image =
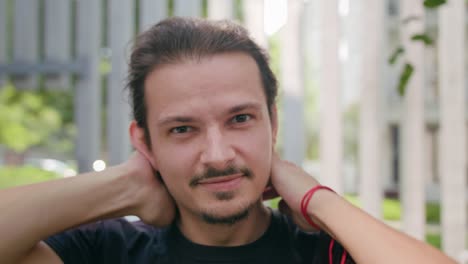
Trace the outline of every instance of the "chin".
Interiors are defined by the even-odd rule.
[[[224,200],[211,203],[215,206],[203,209],[200,213],[201,218],[207,223],[212,224],[233,225],[243,220],[247,219],[249,215],[252,210],[257,204],[259,200],[243,201],[237,201],[234,199],[228,201]]]
[[[214,225],[226,225],[231,226],[248,218],[250,212],[249,208],[246,209],[238,212],[234,214],[228,215],[223,215],[223,216],[206,213],[202,213],[202,218],[206,223]]]

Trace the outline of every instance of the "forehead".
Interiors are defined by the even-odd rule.
[[[199,59],[186,59],[176,63],[159,66],[150,73],[145,81],[145,99],[149,118],[156,118],[160,115],[175,114],[179,113],[184,114],[206,110],[215,111],[225,107],[233,107],[237,104],[253,103],[260,104],[266,108],[266,99],[259,70],[254,59],[245,53],[233,52],[206,56]]]

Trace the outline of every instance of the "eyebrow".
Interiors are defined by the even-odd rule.
[[[160,120],[158,123],[159,126],[163,126],[172,123],[188,123],[196,121],[196,118],[188,116],[169,116]],[[248,109],[252,109],[258,111],[261,109],[261,105],[257,103],[252,103],[248,102],[250,103],[246,103],[234,106],[226,111],[227,114],[232,114],[247,110]]]
[[[243,111],[247,109],[260,110],[261,108],[260,104],[256,103],[243,103],[245,104],[238,105],[231,108],[226,112],[230,114],[235,113]]]
[[[180,123],[186,123],[193,122],[195,119],[191,117],[181,116],[172,116],[164,118],[157,123],[161,126],[163,126],[167,124],[175,122]]]

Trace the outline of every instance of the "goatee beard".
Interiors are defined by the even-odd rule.
[[[200,181],[208,179],[236,174],[243,174],[248,180],[254,177],[253,173],[249,168],[245,167],[237,167],[232,164],[221,170],[211,167],[208,168],[202,173],[194,176],[191,180],[189,184],[191,188],[196,188]],[[254,206],[255,202],[233,214],[226,216],[219,216],[215,214],[208,212],[202,212],[201,215],[202,218],[206,223],[216,225],[226,225],[231,226],[247,218],[251,210]],[[221,192],[213,193],[218,201],[227,201],[233,199],[236,192],[228,191],[226,192]]]
[[[239,212],[236,213],[228,216],[224,216],[222,217],[207,213],[202,213],[202,217],[205,222],[209,224],[218,225],[224,225],[231,226],[239,222],[248,218],[250,212],[252,207],[253,207],[253,204]]]

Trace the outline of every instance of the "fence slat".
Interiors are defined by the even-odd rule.
[[[69,61],[71,57],[70,51],[71,9],[71,4],[70,0],[45,0],[45,34],[44,38],[45,50],[45,61],[52,62],[65,63]],[[70,80],[69,75],[65,74],[57,75],[55,74],[46,76],[46,82],[45,84],[47,88],[70,88]]]
[[[78,130],[78,134],[76,146],[76,156],[79,172],[91,171],[93,162],[100,157],[101,139],[101,118],[101,100],[102,98],[100,80],[100,76],[98,68],[100,55],[101,21],[101,1],[77,1],[77,52],[78,60],[83,61],[87,67],[84,75],[79,78],[76,86],[75,107],[75,117]]]
[[[167,17],[168,9],[166,0],[140,0],[140,12],[139,16],[140,20],[139,28],[140,32],[148,28],[156,23],[161,20]]]
[[[466,245],[467,220],[466,195],[467,152],[466,107],[465,46],[465,25],[466,17],[464,0],[453,0],[441,7],[439,15],[439,61],[440,65],[439,76],[440,109],[439,162],[439,174],[441,182],[441,202],[442,238],[442,248],[446,253],[455,258],[461,258]]]
[[[288,18],[286,24],[281,32],[281,61],[282,83],[284,94],[284,114],[285,116],[283,125],[284,137],[284,158],[295,163],[299,166],[302,166],[304,160],[306,148],[304,106],[304,100],[303,63],[301,53],[301,23],[303,4],[301,0],[288,0]]]
[[[402,140],[400,156],[401,164],[401,184],[400,188],[403,210],[403,230],[410,235],[420,240],[425,240],[425,174],[424,155],[425,151],[424,144],[425,127],[424,116],[424,48],[423,43],[411,41],[411,36],[420,32],[424,32],[425,18],[424,8],[419,1],[401,1],[401,19],[415,16],[421,19],[401,26],[401,37],[405,51],[406,57],[405,59],[413,65],[415,70],[408,84],[403,100],[403,109],[401,121],[401,140]]]
[[[248,1],[243,1],[244,25],[248,29],[250,34],[257,43],[264,48],[268,48],[268,42],[264,30],[264,0],[250,0]]]
[[[20,63],[31,64],[38,62],[38,34],[39,16],[38,12],[39,8],[39,1],[21,0],[16,0],[14,3],[14,22],[13,53],[13,60]],[[30,89],[37,88],[37,76],[33,75],[29,75],[27,76],[14,76],[14,82],[17,88],[22,89]]]
[[[233,0],[209,0],[208,3],[208,17],[211,19],[219,20],[220,19],[233,19],[234,17],[234,6]]]
[[[6,64],[7,62],[7,36],[6,32],[7,20],[7,9],[6,11],[7,5],[6,0],[0,0],[0,65],[2,64]],[[5,83],[6,77],[4,73],[0,72],[0,90]]]
[[[381,156],[383,134],[382,125],[382,105],[380,91],[380,87],[382,87],[381,76],[381,67],[383,63],[380,58],[383,51],[382,45],[384,8],[384,4],[382,0],[365,0],[362,5],[364,9],[363,14],[366,14],[361,21],[365,33],[363,41],[363,64],[362,68],[367,70],[361,72],[361,79],[360,83],[363,85],[361,90],[359,143],[360,155],[360,162],[359,171],[361,171],[360,190],[360,196],[363,203],[363,209],[375,217],[381,218],[381,203],[383,196],[381,176],[382,154]]]
[[[174,0],[174,14],[175,16],[188,17],[201,17],[202,15],[202,1],[200,0]]]
[[[112,65],[112,70],[109,76],[109,80],[107,89],[108,115],[107,131],[108,139],[108,164],[115,165],[122,162],[128,158],[131,149],[128,132],[128,127],[130,120],[130,110],[126,95],[128,90],[123,91],[127,69],[127,58],[128,52],[127,48],[134,35],[134,1],[122,0],[109,0],[109,23],[110,28],[109,33],[110,47],[112,51],[111,63]]]
[[[320,32],[321,40],[320,99],[322,103],[320,118],[320,173],[322,182],[327,185],[335,189],[338,193],[342,193],[344,188],[343,183],[343,140],[341,108],[341,94],[340,90],[341,84],[341,67],[339,62],[338,51],[340,26],[338,12],[338,0],[320,1],[321,19]]]

